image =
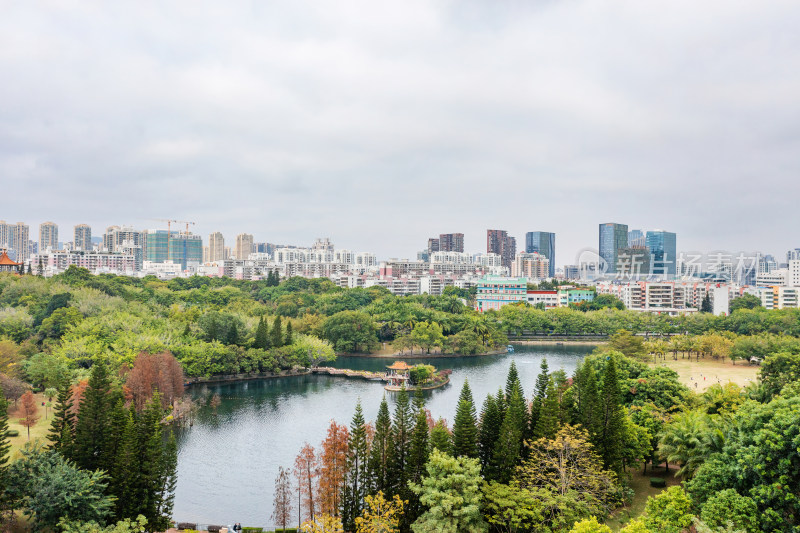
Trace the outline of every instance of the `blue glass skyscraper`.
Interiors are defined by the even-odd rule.
[[[671,277],[675,277],[676,273],[676,261],[677,257],[676,248],[676,233],[659,230],[654,231],[648,231],[646,235],[646,245],[650,252],[652,260],[652,274],[662,276]]]
[[[526,233],[526,253],[538,253],[546,257],[549,261],[549,266],[548,277],[555,277],[555,233],[537,231]]]
[[[620,249],[628,247],[628,226],[624,224],[612,223],[599,224],[599,247],[598,251],[600,256],[605,262],[605,273],[617,273],[618,252]]]

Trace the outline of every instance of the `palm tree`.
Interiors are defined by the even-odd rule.
[[[674,475],[689,479],[699,467],[718,446],[721,435],[711,435],[712,429],[709,424],[709,416],[701,410],[692,410],[677,415],[662,430],[659,436],[658,454],[668,463],[676,463],[680,468]]]

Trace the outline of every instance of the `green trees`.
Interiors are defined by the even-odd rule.
[[[738,494],[735,489],[725,489],[710,497],[703,506],[700,515],[703,522],[709,527],[730,527],[750,533],[758,531],[759,518],[756,503],[752,498]]]
[[[624,441],[624,411],[620,404],[621,395],[614,356],[609,358],[605,366],[602,384],[602,391],[600,399],[601,425],[597,443],[599,452],[603,460],[604,467],[616,473],[621,473],[623,468],[621,447]]]
[[[524,399],[520,397],[518,389],[514,388],[505,410],[503,421],[500,428],[498,437],[494,445],[492,458],[489,469],[490,477],[504,483],[508,482],[521,458],[524,432],[527,425],[526,407]]]
[[[325,320],[322,327],[323,336],[332,343],[337,352],[357,353],[364,351],[369,352],[378,347],[377,329],[371,317],[366,313],[359,311],[343,311],[333,315]]]
[[[465,379],[459,398],[453,425],[453,452],[456,457],[465,457],[478,458],[478,448],[477,417],[471,390],[467,381]]]
[[[709,441],[711,434],[708,415],[699,410],[692,410],[678,414],[663,428],[659,436],[659,442],[658,453],[668,462],[674,463],[680,466],[675,476],[691,477],[694,473],[708,458],[710,454],[714,451],[713,446]]]
[[[102,522],[112,511],[112,500],[105,492],[108,481],[106,474],[101,471],[89,471],[78,468],[55,451],[47,451],[37,446],[28,446],[22,452],[22,458],[9,466],[9,481],[8,486],[12,498],[23,508],[26,515],[42,529],[55,527],[62,518],[69,520]]]
[[[8,404],[2,389],[0,387],[0,509],[4,509],[5,497],[5,489],[8,485],[8,472],[7,474],[10,448],[10,443],[7,436],[8,428]]]
[[[429,509],[419,517],[411,526],[414,533],[428,533],[434,531],[442,533],[483,533],[487,531],[487,526],[481,513],[481,486],[480,467],[477,459],[466,457],[453,458],[438,451],[433,451],[426,466],[426,475],[420,484],[410,484],[411,490],[419,496],[421,503]]]
[[[796,353],[781,352],[769,355],[764,361],[759,376],[764,388],[765,393],[770,397],[780,393],[781,389],[787,384],[791,382],[795,382],[800,380],[800,354]]]
[[[389,472],[390,466],[393,460],[393,446],[390,414],[389,413],[388,404],[385,397],[381,401],[375,425],[375,430],[370,451],[369,464],[369,471],[371,475],[370,488],[373,492],[382,491],[385,495],[390,492],[392,485]]]
[[[270,342],[269,327],[263,315],[259,318],[259,321],[254,338],[254,347],[266,350],[270,347]]]
[[[681,533],[691,526],[694,516],[691,510],[692,501],[680,486],[673,486],[654,497],[649,498],[646,504],[644,523],[650,530],[666,533]]]
[[[736,298],[732,299],[729,305],[729,312],[732,314],[737,311],[743,309],[749,309],[751,310],[763,306],[760,298],[751,294],[744,294]]]
[[[72,398],[71,389],[67,384],[59,388],[58,395],[48,439],[51,443],[49,448],[61,453],[66,457],[73,457],[74,427],[74,416],[72,412]]]
[[[369,448],[367,438],[367,429],[359,399],[350,427],[348,446],[347,471],[342,500],[342,509],[341,513],[343,525],[346,530],[351,531],[355,529],[355,519],[362,514],[364,500],[370,492],[370,484],[368,463],[369,455]]]
[[[495,445],[498,440],[503,422],[503,417],[501,413],[496,399],[493,395],[489,394],[484,402],[481,412],[480,426],[478,434],[478,454],[480,461],[482,473],[485,479],[490,480],[497,480],[497,472],[492,469]]]
[[[510,486],[492,481],[482,486],[483,498],[483,511],[485,519],[493,529],[497,529],[505,533],[514,533],[528,531],[534,531],[536,526],[540,525],[543,519],[540,503],[531,492],[518,486]]]
[[[116,403],[112,397],[111,384],[107,366],[103,359],[98,359],[93,366],[87,388],[84,393],[76,423],[74,443],[72,457],[79,466],[87,470],[103,469],[107,472],[111,471],[114,459],[109,453],[108,440],[112,431],[111,406]]]

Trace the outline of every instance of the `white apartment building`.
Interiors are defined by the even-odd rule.
[[[111,253],[95,251],[79,251],[58,250],[35,254],[32,258],[32,266],[37,268],[40,260],[47,276],[63,272],[72,265],[86,269],[95,274],[102,273],[109,273],[127,275],[133,275],[138,271],[136,258],[133,254]]]
[[[550,263],[548,258],[536,252],[530,253],[521,252],[516,255],[511,267],[511,273],[512,277],[525,277],[532,280],[548,279],[549,275],[549,267]]]

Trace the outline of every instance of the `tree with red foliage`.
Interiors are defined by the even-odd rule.
[[[345,425],[339,425],[335,421],[331,421],[326,437],[321,446],[320,463],[319,496],[321,512],[334,516],[339,516],[340,509],[341,495],[344,486],[347,469],[348,443],[349,431]]]
[[[35,425],[40,418],[33,393],[29,389],[22,397],[21,414],[23,415],[18,422],[27,428],[27,433],[28,441],[30,441],[30,428]]]
[[[319,461],[314,447],[307,443],[305,443],[295,460],[294,472],[298,485],[298,497],[299,501],[298,512],[299,520],[302,520],[299,515],[305,510],[304,517],[313,521],[315,518],[318,503],[315,499],[315,494],[317,491],[317,482],[319,475]]]
[[[162,398],[162,407],[166,408],[183,395],[184,381],[183,372],[180,364],[170,352],[164,352],[157,354],[149,354],[142,352],[137,356],[132,369],[127,375],[126,382],[126,388],[130,393],[137,411],[143,410],[157,388]]]

